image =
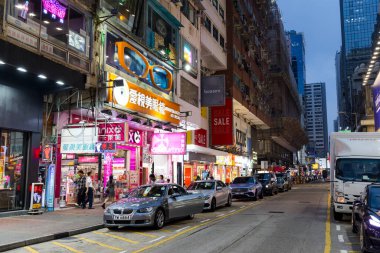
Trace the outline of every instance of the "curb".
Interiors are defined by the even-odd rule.
[[[39,237],[25,240],[23,241],[15,242],[8,244],[0,245],[0,252],[2,252],[19,248],[31,245],[59,239],[76,235],[104,228],[104,224],[97,224],[99,225],[95,225],[87,227],[74,230],[61,232],[54,234]]]

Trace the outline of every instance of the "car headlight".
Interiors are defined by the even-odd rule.
[[[370,215],[369,223],[373,226],[378,227],[380,227],[380,220],[374,216],[372,215]]]
[[[137,210],[137,213],[149,213],[153,211],[153,207],[148,207],[146,208],[142,208]]]
[[[203,198],[204,200],[208,200],[211,196],[212,195],[204,195]]]
[[[264,186],[267,188],[269,188],[269,185]]]
[[[106,208],[104,212],[106,214],[111,214],[111,209],[110,208]]]
[[[341,203],[345,203],[346,201],[344,195],[344,193],[339,191],[335,191],[335,194],[336,202]]]

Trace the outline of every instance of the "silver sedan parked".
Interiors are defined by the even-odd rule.
[[[188,188],[188,192],[198,193],[202,193],[204,196],[204,210],[208,210],[215,211],[216,207],[225,205],[230,207],[232,203],[232,198],[231,189],[227,186],[221,181],[217,180],[199,180],[201,181],[196,181],[191,184]]]
[[[194,217],[194,214],[202,212],[204,202],[202,194],[196,194],[190,193],[180,186],[176,184],[156,184],[152,185],[144,185],[131,192],[127,198],[122,199],[106,208],[104,215],[104,225],[110,229],[117,229],[118,227],[129,226],[153,226],[158,229],[162,228],[166,221],[178,218],[187,217],[191,219]]]

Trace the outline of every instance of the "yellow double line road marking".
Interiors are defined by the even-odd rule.
[[[100,232],[94,231],[96,232],[92,232],[95,234],[102,235],[110,237],[117,239],[133,244],[140,244],[138,243],[140,242],[136,241],[123,237],[108,233]]]
[[[89,239],[81,237],[75,236],[74,237],[79,239],[83,241],[90,242],[88,243],[96,244],[103,247],[114,250],[119,251],[124,250],[121,248],[115,247],[110,245],[99,242]]]
[[[207,225],[218,221],[226,219],[228,217],[244,211],[255,206],[257,206],[265,202],[257,202],[259,203],[252,204],[247,206],[247,207],[239,209],[232,213],[225,214],[224,216],[218,217],[214,219],[207,222],[205,222],[181,231],[154,244],[148,245],[142,248],[132,252],[133,253],[138,253],[146,251],[146,250],[154,248],[160,245],[170,241],[180,236],[196,229]],[[277,198],[278,197],[274,197],[273,199]]]

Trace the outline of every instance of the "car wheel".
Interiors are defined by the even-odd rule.
[[[257,193],[258,195],[257,190],[255,190],[255,194],[253,198],[254,201],[257,201],[258,199]]]
[[[357,233],[358,232],[358,228],[356,226],[355,221],[355,217],[354,219],[355,215],[353,212],[351,220],[352,230],[353,233]]]
[[[165,215],[162,209],[158,209],[156,212],[154,220],[154,226],[156,229],[160,229],[164,226],[165,220]]]
[[[230,194],[228,197],[228,199],[226,205],[228,207],[232,206],[232,198]]]
[[[334,208],[333,213],[334,219],[337,221],[342,221],[343,217],[343,213],[339,213],[335,211],[335,210]]]
[[[217,199],[213,198],[211,204],[211,209],[210,209],[213,213],[215,211],[216,207],[216,200]]]
[[[359,237],[360,241],[360,248],[362,253],[367,253],[365,246],[365,242],[366,238],[365,235],[363,222],[362,224],[361,222],[360,231]]]
[[[262,199],[264,198],[264,194],[262,189],[260,192],[259,198]]]
[[[273,196],[274,194],[273,188],[272,187],[270,194],[268,195]]]
[[[191,214],[187,216],[187,219],[191,220],[194,219],[195,215],[196,214]]]
[[[108,230],[113,231],[115,231],[119,229],[119,227],[117,226],[115,227],[111,226],[106,228],[108,228]]]

